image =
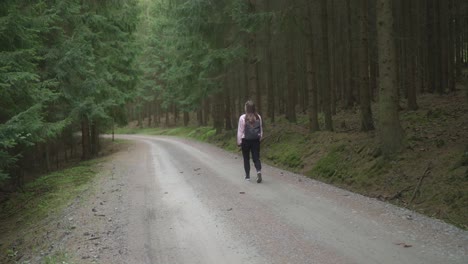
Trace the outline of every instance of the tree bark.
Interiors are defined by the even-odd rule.
[[[346,0],[346,19],[344,19],[343,27],[345,30],[346,37],[345,45],[346,50],[344,55],[346,64],[345,69],[345,79],[344,102],[344,109],[351,109],[354,104],[353,89],[354,85],[353,72],[353,56],[352,33],[352,17],[351,19],[352,14],[350,0]]]
[[[46,142],[44,145],[45,149],[44,147],[45,154],[46,168],[47,172],[50,172],[51,170],[50,152],[50,144],[51,144],[50,142]]]
[[[378,63],[378,50],[376,36],[376,12],[375,1],[369,1],[369,20],[368,24],[369,30],[369,59],[368,57],[369,65],[369,74],[370,96],[372,102],[375,98],[375,94],[377,90],[377,85]]]
[[[81,122],[82,138],[82,160],[88,160],[90,157],[91,152],[90,151],[90,138],[89,121],[87,117],[83,117]]]
[[[392,0],[377,0],[377,28],[378,32],[379,62],[380,75],[379,84],[379,105],[380,141],[382,153],[387,157],[397,153],[403,148],[404,133],[399,120],[398,101],[397,71],[396,58],[396,51],[393,27],[394,20],[393,17]]]
[[[201,108],[197,110],[197,118],[198,126],[203,126],[203,112]]]
[[[323,63],[321,69],[321,78],[323,82],[322,94],[323,98],[323,109],[325,116],[325,130],[333,131],[333,127],[331,111],[331,104],[330,100],[331,95],[330,76],[330,59],[328,55],[329,53],[328,28],[328,19],[327,0],[320,0],[321,5],[322,37],[323,52],[322,57]]]
[[[307,37],[306,56],[306,60],[307,82],[309,97],[308,113],[309,119],[309,128],[310,132],[320,131],[318,120],[318,107],[317,102],[318,100],[317,95],[316,76],[314,64],[314,40],[311,34],[313,31],[314,26],[312,24],[314,20],[311,14],[312,8],[309,3],[308,8],[308,20],[309,34]]]
[[[183,118],[184,126],[187,127],[189,123],[190,119],[189,112],[185,111],[183,113]]]
[[[255,32],[250,32],[247,37],[248,47],[248,93],[249,91],[248,97],[255,102],[257,111],[261,111],[261,95],[259,91],[258,78],[258,68],[257,45],[257,36]],[[247,0],[249,8],[249,14],[255,14],[256,10],[256,5],[255,0]]]
[[[286,41],[286,51],[288,52],[286,60],[287,70],[287,83],[286,92],[287,96],[286,101],[286,117],[289,122],[296,123],[296,110],[295,112],[296,100],[295,100],[297,89],[297,83],[296,68],[294,64],[294,35],[292,30],[290,30],[291,33]]]
[[[203,102],[203,120],[203,126],[207,126],[209,121],[210,111],[210,102],[209,98],[205,98]]]
[[[415,11],[415,1],[405,1],[407,12],[405,12],[405,28],[407,28],[405,32],[406,51],[406,56],[407,70],[405,74],[405,84],[407,92],[408,106],[407,104],[409,110],[418,110],[417,97],[417,90],[415,78],[416,76],[416,71],[417,49],[415,45],[417,44],[416,35],[417,18],[418,14]]]
[[[147,105],[147,113],[148,123],[148,127],[151,127],[152,125],[152,105],[150,101]]]
[[[94,157],[98,156],[99,150],[99,133],[98,128],[97,121],[93,121],[91,125],[91,153],[93,157]]]
[[[273,64],[272,60],[273,54],[272,56],[271,37],[271,19],[267,20],[266,35],[266,58],[265,84],[267,92],[267,116],[273,124],[275,121],[275,98],[273,82]],[[270,13],[270,1],[266,0],[266,11]]]
[[[217,92],[214,97],[212,114],[213,120],[213,126],[216,130],[216,134],[220,134],[222,132],[223,126],[223,101],[222,94],[221,92]]]
[[[434,50],[432,50],[432,55],[435,58],[433,66],[434,67],[435,89],[439,95],[444,93],[443,77],[442,76],[443,72],[442,71],[442,53],[441,48],[442,50],[441,29],[441,19],[440,0],[434,0],[433,12],[434,14],[433,20],[434,34]]]
[[[229,81],[228,75],[229,77],[229,72],[226,72],[226,75],[224,85],[224,112],[225,128],[227,131],[232,130],[231,113],[231,95]]]
[[[361,121],[361,131],[367,131],[374,130],[374,127],[372,114],[370,100],[369,71],[369,54],[368,50],[369,46],[368,35],[368,14],[367,16],[368,8],[368,0],[360,0],[361,2],[359,17],[360,40],[359,51],[359,75],[360,99]]]
[[[462,35],[461,31],[462,19],[462,12],[461,8],[460,3],[461,0],[454,0],[454,5],[455,23],[454,28],[455,26],[455,40],[454,38],[455,44],[455,61],[456,59],[455,68],[455,80],[457,80],[461,77],[462,61],[462,51],[461,53],[462,47]]]
[[[425,55],[427,59],[427,69],[428,67],[427,73],[428,81],[427,79],[428,87],[428,91],[433,94],[436,90],[436,82],[438,82],[436,65],[438,62],[436,59],[437,55],[436,48],[437,48],[436,41],[437,43],[436,28],[436,21],[434,8],[434,2],[438,0],[427,0],[427,26],[426,30],[427,34],[427,39],[428,47]]]
[[[438,93],[445,93],[449,85],[449,60],[450,60],[448,52],[449,48],[448,44],[449,34],[449,26],[448,28],[449,23],[448,14],[449,10],[447,1],[442,1],[438,0],[440,13],[439,22],[439,29],[440,35],[439,35],[441,58],[441,88],[442,90]]]
[[[449,34],[447,42],[448,58],[448,88],[450,92],[455,92],[456,88],[456,70],[455,47],[455,41],[456,37],[455,26],[455,0],[449,0],[448,15],[447,13],[448,21],[448,34]]]

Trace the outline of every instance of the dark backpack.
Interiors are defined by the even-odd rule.
[[[245,139],[250,140],[260,139],[260,133],[261,129],[260,124],[260,120],[258,119],[254,121],[256,122],[251,123],[247,121],[246,122],[245,129],[244,131]]]

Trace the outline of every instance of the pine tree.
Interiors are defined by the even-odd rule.
[[[379,123],[381,147],[383,153],[387,156],[392,155],[400,151],[403,145],[404,133],[399,121],[398,102],[397,68],[396,61],[396,51],[393,27],[394,20],[391,0],[377,0],[377,28],[378,32],[377,36],[379,51],[379,67],[380,71],[379,92]]]

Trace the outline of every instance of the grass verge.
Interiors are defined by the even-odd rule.
[[[71,252],[63,251],[57,243],[60,238],[55,236],[53,229],[63,224],[63,216],[68,209],[82,202],[86,198],[85,193],[94,190],[93,183],[97,178],[101,163],[105,161],[108,157],[104,157],[78,163],[68,168],[56,171],[42,176],[24,185],[22,189],[10,195],[5,201],[0,204],[0,247],[0,263],[35,263],[41,259],[39,263],[69,263]],[[118,150],[124,142],[119,141],[112,144],[106,144],[103,153],[109,154]]]

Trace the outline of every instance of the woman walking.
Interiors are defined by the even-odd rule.
[[[260,155],[260,141],[263,135],[262,120],[260,115],[256,112],[255,105],[250,99],[245,104],[245,114],[240,116],[239,121],[237,136],[237,145],[241,147],[243,156],[245,173],[245,179],[250,181],[250,152],[252,155],[252,159],[254,163],[257,173],[257,183],[260,183],[262,180],[261,168]]]

